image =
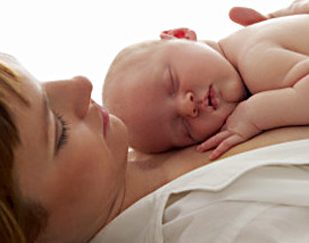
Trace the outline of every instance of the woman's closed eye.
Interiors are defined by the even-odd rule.
[[[56,152],[57,154],[62,147],[66,144],[68,140],[69,124],[64,120],[63,115],[59,114],[60,113],[55,113],[56,119],[56,135],[57,133],[55,144]]]

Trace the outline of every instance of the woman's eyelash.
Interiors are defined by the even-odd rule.
[[[60,113],[55,113],[55,114],[61,125],[61,133],[59,139],[57,143],[57,151],[61,149],[67,143],[68,139],[68,135],[69,127],[68,123],[64,120],[63,115],[59,114]]]

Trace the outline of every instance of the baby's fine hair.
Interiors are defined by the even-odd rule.
[[[133,44],[125,48],[118,53],[112,62],[107,72],[104,83],[108,80],[112,79],[117,72],[123,68],[125,63],[126,64],[133,65],[137,64],[137,59],[140,55],[141,54],[145,54],[143,53],[148,52],[150,54],[153,52],[157,51],[159,47],[163,46],[166,41],[164,40],[152,40],[148,41],[144,41],[139,43]]]

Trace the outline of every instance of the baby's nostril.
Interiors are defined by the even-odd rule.
[[[197,116],[199,112],[198,108],[194,108],[193,111],[193,116],[196,117]]]

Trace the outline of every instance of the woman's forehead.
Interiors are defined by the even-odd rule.
[[[0,63],[5,66],[13,72],[19,76],[29,76],[29,73],[27,73],[26,69],[22,66],[20,62],[13,56],[6,53],[4,53],[0,52]]]
[[[11,73],[15,73],[13,74],[19,73],[20,68],[21,70],[21,65],[19,63],[16,58],[8,54],[0,52],[0,64],[2,64],[2,66],[6,67],[10,74]]]
[[[4,53],[0,52],[0,64],[4,65],[9,71],[9,73],[13,73],[17,77],[21,83],[27,82],[29,81],[34,84],[37,88],[41,89],[41,85],[22,65],[14,56]]]
[[[16,58],[11,55],[10,55],[6,53],[0,52],[0,60],[12,62],[16,62],[15,63],[17,62]]]

